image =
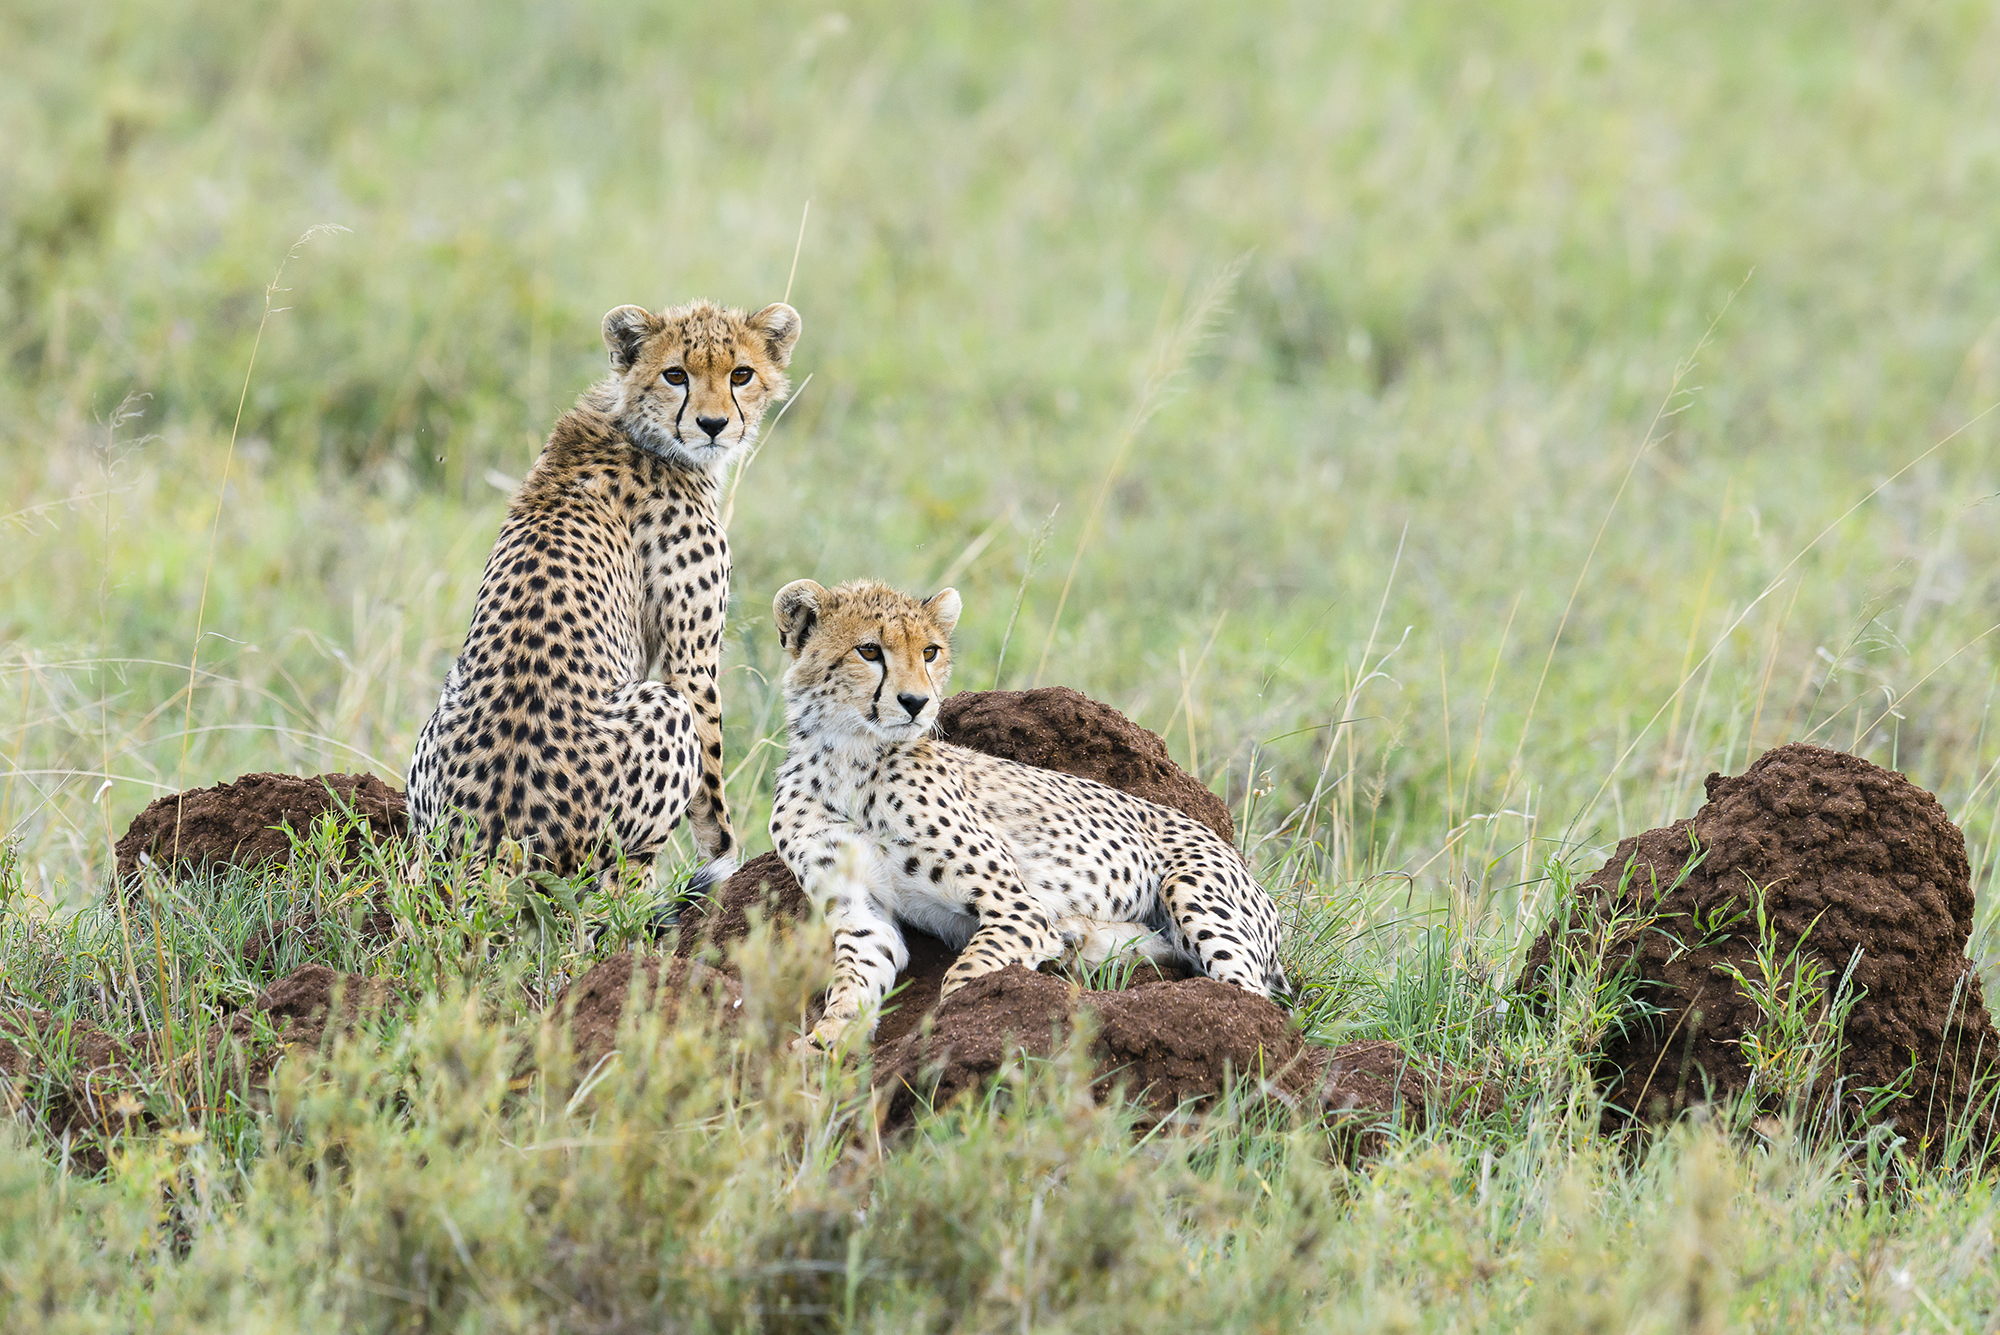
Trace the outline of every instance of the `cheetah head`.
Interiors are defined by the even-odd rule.
[[[873,581],[855,581],[830,590],[810,580],[797,580],[781,589],[774,600],[775,621],[791,661],[783,680],[788,722],[795,737],[811,732],[859,735],[882,741],[905,741],[924,735],[935,722],[951,669],[949,638],[962,611],[959,593],[948,588],[922,601]]]
[[[605,314],[602,328],[613,374],[593,391],[593,397],[635,446],[672,461],[707,470],[717,469],[754,441],[764,410],[784,397],[790,386],[784,371],[802,327],[798,313],[781,302],[751,314],[700,300],[655,314],[635,305],[620,306]]]

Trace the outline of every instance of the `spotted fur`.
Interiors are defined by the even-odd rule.
[[[773,609],[790,661],[784,680],[789,754],[778,778],[770,829],[778,853],[825,912],[834,934],[835,980],[813,1042],[830,1047],[876,1009],[908,956],[900,924],[915,925],[962,949],[943,982],[945,996],[977,977],[1016,962],[1032,967],[1072,950],[1090,960],[1123,949],[1184,960],[1209,975],[1264,996],[1289,990],[1277,956],[1277,911],[1233,849],[1207,826],[1173,810],[1087,779],[993,757],[929,738],[952,667],[948,640],[960,613],[960,596],[949,588],[922,602],[873,582],[856,582],[830,590],[803,579],[780,590]]]
[[[763,412],[787,393],[786,367],[802,324],[793,308],[777,303],[751,315],[699,301],[654,315],[634,305],[615,308],[602,321],[612,371],[557,421],[538,460],[513,498],[481,583],[465,645],[446,678],[439,706],[420,734],[409,776],[409,809],[416,829],[470,828],[475,853],[487,857],[505,840],[520,841],[532,863],[566,875],[585,868],[607,871],[619,857],[646,866],[685,813],[708,862],[702,879],[713,882],[733,867],[737,845],[724,799],[717,673],[730,574],[728,545],[717,515],[726,466],[754,442]]]

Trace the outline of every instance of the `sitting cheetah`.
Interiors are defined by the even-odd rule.
[[[754,440],[763,411],[789,389],[784,371],[802,326],[793,308],[776,303],[752,315],[699,301],[654,315],[631,304],[609,311],[602,324],[612,370],[557,421],[538,460],[515,495],[486,566],[463,651],[449,671],[438,708],[421,731],[409,776],[409,810],[417,832],[465,821],[482,862],[505,838],[521,842],[531,863],[565,875],[587,868],[608,873],[621,855],[645,867],[685,812],[707,863],[697,878],[703,888],[729,874],[737,850],[724,799],[717,672],[731,566],[717,506],[723,472]]]
[[[923,602],[866,580],[829,590],[802,579],[780,590],[774,605],[777,626],[791,662],[782,680],[790,742],[774,799],[771,832],[778,853],[827,915],[835,941],[835,980],[811,1043],[830,1048],[882,1000],[908,955],[898,920],[922,928],[962,949],[942,984],[946,996],[972,979],[1016,962],[1032,967],[1073,947],[1091,959],[1130,945],[1155,958],[1176,957],[1216,978],[1264,996],[1290,991],[1278,959],[1278,914],[1234,850],[1206,826],[1176,811],[1090,780],[1009,761],[928,739],[950,672],[949,637],[960,615],[960,597],[950,588]]]

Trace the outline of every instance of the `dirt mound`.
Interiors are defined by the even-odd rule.
[[[643,1003],[656,1002],[661,1006],[664,1020],[671,1022],[687,995],[704,999],[725,1014],[734,1014],[742,996],[737,980],[696,960],[625,951],[601,961],[562,991],[551,1004],[547,1014],[567,1020],[579,1065],[587,1070],[614,1048],[624,1008],[636,995]],[[635,969],[641,980],[634,988]]]
[[[1441,1116],[1450,1120],[1493,1115],[1502,1104],[1499,1086],[1413,1056],[1391,1040],[1369,1040],[1329,1048],[1303,1046],[1299,1068],[1288,1076],[1287,1088],[1300,1107],[1315,1109],[1335,1127],[1347,1130],[1349,1152],[1364,1157],[1382,1152],[1387,1142],[1386,1125],[1399,1120],[1411,1130],[1420,1129],[1428,1116]]]
[[[325,943],[327,919],[302,909],[270,923],[260,923],[247,934],[238,956],[250,968],[275,968],[283,959],[283,948],[288,943],[295,944],[298,953],[308,953],[318,949]],[[363,944],[376,944],[390,939],[396,932],[396,920],[389,908],[377,898],[353,906],[351,923]]]
[[[345,974],[320,964],[308,964],[273,983],[258,999],[253,1008],[269,1017],[287,1047],[312,1050],[320,1047],[330,1028],[349,1033],[364,1019],[375,1017],[404,1001],[402,990],[393,980]]]
[[[0,1107],[11,1113],[22,1107],[36,1107],[52,1135],[79,1139],[99,1132],[121,1130],[127,1119],[138,1114],[140,1081],[134,1067],[142,1060],[133,1044],[86,1023],[65,1020],[38,1009],[26,1008],[0,1015]],[[90,1172],[101,1166],[101,1156],[86,1156],[83,1165]]]
[[[1225,1067],[1239,1075],[1287,1062],[1295,1053],[1299,1041],[1275,1006],[1264,1016],[1223,998],[1222,1009],[1197,1021],[1193,1011],[1208,997],[1163,995],[1161,991],[1194,984],[1151,983],[1129,993],[1083,991],[1063,979],[1015,965],[972,981],[937,1009],[932,1026],[906,1026],[903,1033],[885,1041],[879,1034],[874,1047],[875,1083],[892,1091],[886,1120],[893,1125],[909,1121],[920,1100],[941,1106],[995,1076],[1015,1050],[1046,1057],[1068,1036],[1079,1006],[1095,1012],[1102,1029],[1092,1051],[1100,1076],[1123,1073],[1134,1091],[1158,1111],[1170,1111],[1186,1098],[1212,1094],[1222,1087]],[[1204,1034],[1199,1026],[1211,1019],[1222,1022],[1217,1034]],[[1199,979],[1253,1003],[1247,992]]]
[[[1233,846],[1234,828],[1226,803],[1173,762],[1162,739],[1111,708],[1064,686],[1021,691],[960,692],[942,702],[935,733],[941,740],[1014,761],[1092,779],[1181,812],[1207,825]]]
[[[292,845],[284,827],[304,834],[328,810],[365,820],[369,833],[375,838],[401,838],[408,830],[404,795],[372,775],[332,774],[308,777],[261,773],[244,776],[232,783],[168,796],[150,803],[134,820],[115,847],[119,885],[136,885],[142,855],[178,880],[214,867],[289,863]],[[360,831],[349,836],[349,857],[361,856]]]
[[[1101,1096],[1126,1087],[1157,1115],[1207,1104],[1242,1076],[1262,1076],[1264,1098],[1348,1128],[1350,1153],[1379,1153],[1389,1122],[1420,1128],[1427,1117],[1491,1113],[1498,1095],[1464,1076],[1410,1056],[1392,1042],[1373,1042],[1328,1049],[1305,1045],[1277,1005],[1228,985],[1201,977],[1143,982],[1124,991],[1088,991],[1063,978],[1015,966],[976,980],[939,1007],[935,992],[952,954],[943,943],[917,933],[912,939],[914,983],[883,1020],[872,1048],[874,1085],[882,1094],[882,1128],[889,1132],[908,1125],[924,1105],[939,1106],[985,1085],[1019,1052],[1047,1058],[1071,1035],[1079,1009],[1092,1011],[1096,1035],[1090,1052]],[[743,989],[733,976],[694,959],[623,952],[601,962],[557,997],[547,1013],[569,1026],[579,1072],[590,1070],[614,1049],[624,1008],[635,998],[660,1003],[668,1020],[693,996],[728,1018],[736,1013]]]
[[[29,1112],[54,1138],[69,1138],[74,1163],[85,1173],[102,1169],[111,1136],[153,1124],[148,1098],[163,1089],[167,1064],[158,1045],[142,1034],[126,1039],[84,1023],[64,1020],[41,1010],[24,1009],[0,1015],[0,1110]],[[254,1098],[261,1095],[279,1058],[289,1051],[318,1051],[330,1029],[349,1033],[360,1023],[402,1002],[402,992],[393,981],[341,974],[323,965],[308,965],[273,983],[254,1003],[209,1029],[201,1046],[207,1053],[231,1052],[228,1081]]]
[[[1393,1043],[1373,1041],[1330,1050],[1305,1045],[1277,1005],[1224,983],[1202,977],[1150,982],[1122,991],[1085,991],[1062,979],[1012,966],[971,982],[937,1008],[932,1022],[874,1046],[874,1081],[885,1093],[884,1128],[905,1126],[925,1103],[938,1107],[989,1082],[1017,1051],[1047,1057],[1069,1036],[1079,1009],[1092,1011],[1097,1029],[1090,1051],[1101,1093],[1124,1086],[1156,1114],[1206,1104],[1243,1076],[1260,1078],[1265,1095],[1309,1115],[1326,1115],[1353,1125],[1360,1153],[1374,1152],[1384,1141],[1380,1124],[1399,1117],[1414,1127],[1431,1111],[1452,1115],[1495,1110],[1497,1093],[1409,1056]]]
[[[748,935],[752,911],[760,911],[770,920],[778,922],[802,921],[812,909],[798,881],[775,852],[766,852],[743,864],[710,898],[689,904],[681,913],[675,956],[689,958],[706,943],[727,951],[729,945]]]
[[[1758,981],[1756,900],[1761,892],[1781,962],[1804,940],[1804,954],[1832,972],[1825,985],[1834,988],[1858,949],[1852,984],[1864,993],[1848,1019],[1839,1074],[1850,1111],[1863,1089],[1888,1087],[1915,1069],[1913,1082],[1881,1114],[1914,1142],[1936,1137],[1966,1106],[1979,1071],[1992,1069],[2000,1050],[1977,976],[1965,955],[1974,910],[1964,839],[1935,799],[1903,777],[1852,755],[1795,743],[1767,752],[1739,778],[1707,777],[1707,802],[1693,818],[1622,841],[1610,862],[1580,885],[1564,936],[1554,926],[1531,946],[1520,987],[1545,990],[1554,953],[1614,915],[1652,923],[1614,945],[1606,968],[1635,968],[1639,1000],[1658,1012],[1607,1042],[1602,1073],[1615,1106],[1648,1121],[1673,1116],[1692,1102],[1742,1093],[1751,1081],[1742,1039],[1759,1028],[1764,1014],[1728,972],[1733,968]]]

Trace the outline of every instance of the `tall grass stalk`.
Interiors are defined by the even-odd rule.
[[[1058,595],[1032,685],[1040,685],[1079,567],[1094,538],[1111,490],[1124,470],[1132,448],[1142,430],[1163,404],[1163,399],[1225,307],[1250,257],[1244,254],[1216,273],[1174,324],[1155,345],[1139,385],[1137,396],[1114,442],[1108,460],[1079,534],[1069,567]]]
[[[1681,388],[1699,363],[1700,354],[1707,347],[1728,310],[1752,276],[1747,273],[1713,317],[1692,350],[1679,361],[1637,447],[1631,452],[1624,470],[1585,553],[1555,629],[1527,705],[1519,735],[1499,796],[1502,805],[1512,796],[1520,776],[1522,759],[1530,730],[1559,645],[1610,525],[1641,461],[1656,444],[1662,424],[1685,409],[1693,391]],[[1598,797],[1615,776],[1620,766],[1614,766],[1600,785]],[[1676,699],[1688,679],[1685,672],[1674,694]]]
[[[1778,589],[1791,570],[1848,518],[1898,479],[2000,407],[1997,401],[1908,461],[1855,502],[1799,550],[1715,640],[1693,670],[1701,670],[1757,605]],[[1600,782],[1596,791],[1572,819],[1572,829],[1577,828],[1602,797],[1626,762],[1660,717],[1679,697],[1692,679],[1692,672],[1687,672],[1621,752],[1616,761]],[[1978,643],[2000,625],[1980,633],[1971,643]],[[1953,652],[1946,661],[1964,651],[1968,644]]]

